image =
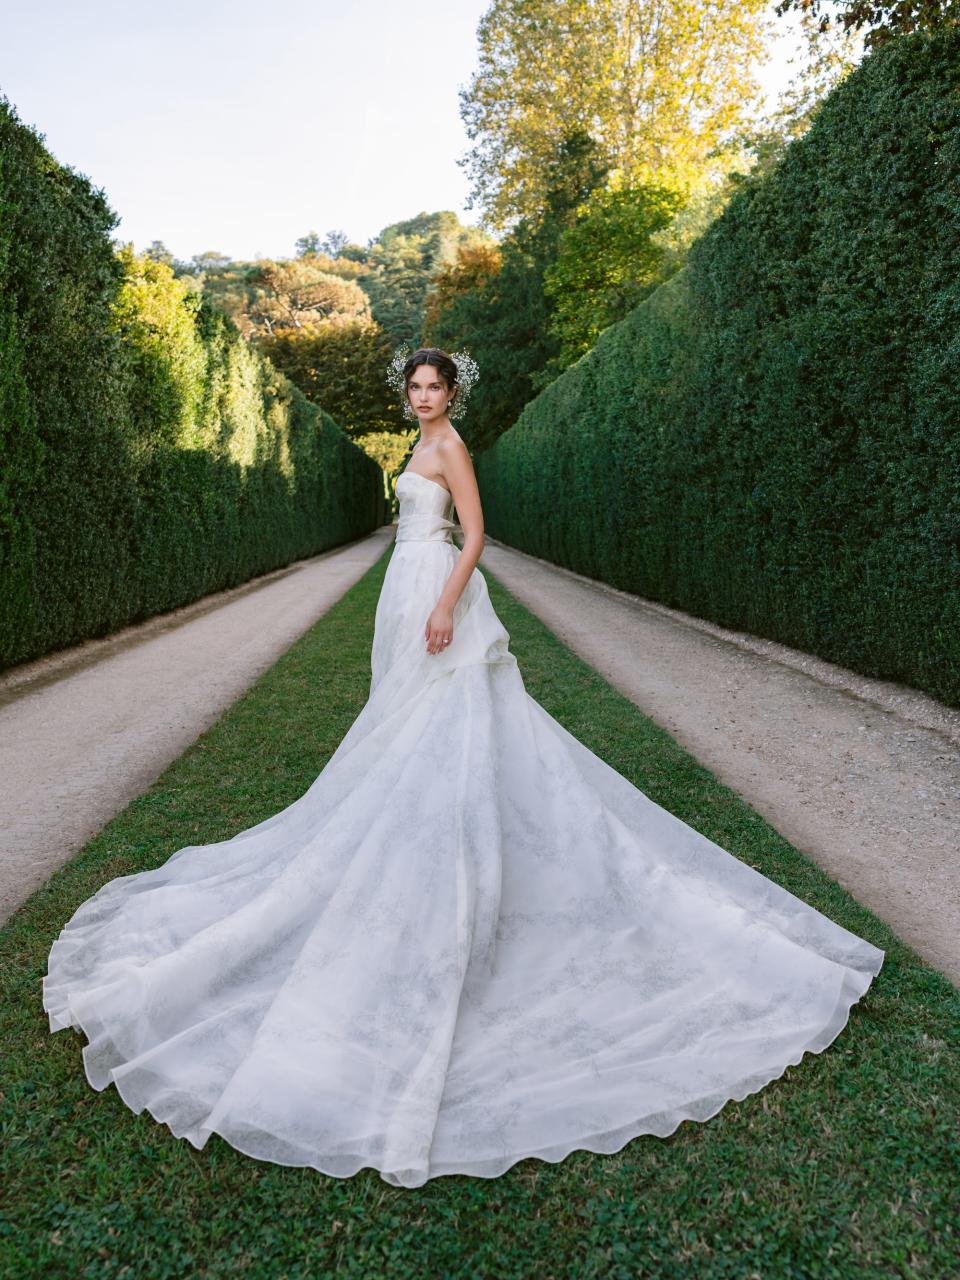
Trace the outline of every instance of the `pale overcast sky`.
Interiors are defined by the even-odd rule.
[[[173,0],[148,4],[141,0],[35,0],[0,0],[0,92],[45,139],[55,158],[89,176],[122,219],[114,234],[142,248],[160,239],[181,259],[213,249],[237,258],[292,256],[299,235],[342,228],[354,241],[365,242],[388,224],[428,211],[452,209],[468,224],[478,221],[478,210],[465,211],[468,177],[456,161],[470,146],[460,118],[458,88],[466,88],[476,64],[476,28],[489,0],[408,0],[402,5],[393,0]],[[793,45],[792,26],[778,19],[784,34],[771,65],[758,74],[768,93],[787,78],[783,62]]]

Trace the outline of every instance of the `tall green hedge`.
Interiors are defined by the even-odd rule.
[[[382,474],[377,465],[267,361],[248,347],[230,322],[159,264],[115,247],[109,235],[117,220],[103,196],[86,178],[58,164],[7,101],[0,100],[0,668],[156,614],[361,535],[383,522],[386,512]]]
[[[897,38],[867,58],[823,103],[812,126],[766,177],[746,180],[723,214],[694,246],[685,269],[601,337],[596,347],[526,407],[516,424],[476,460],[488,531],[507,542],[588,575],[722,624],[787,643],[869,675],[907,682],[952,705],[960,705],[960,31]]]

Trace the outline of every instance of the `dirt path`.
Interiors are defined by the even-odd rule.
[[[138,625],[0,674],[0,922],[5,919],[58,867],[138,795],[369,569],[393,538],[392,528],[385,526],[368,537],[297,563]]]
[[[488,539],[480,563],[570,647],[797,846],[881,918],[932,964],[960,986],[960,714],[905,686],[869,679],[775,643],[732,632],[577,575]]]

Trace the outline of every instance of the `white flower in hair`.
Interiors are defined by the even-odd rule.
[[[450,414],[450,418],[460,418],[465,411],[467,400],[472,389],[479,377],[479,368],[477,363],[466,349],[462,349],[455,352],[450,353],[457,367],[457,383],[459,390],[455,398]]]
[[[449,353],[457,368],[456,382],[458,389],[449,412],[450,419],[460,418],[464,415],[469,394],[479,377],[479,368],[476,362],[465,348],[455,352]],[[405,416],[412,420],[417,420],[417,416],[410,406],[406,391],[404,369],[407,361],[412,353],[409,343],[404,342],[396,349],[387,369],[386,380],[399,399]]]

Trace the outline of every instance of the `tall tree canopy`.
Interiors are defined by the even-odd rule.
[[[328,409],[348,435],[362,443],[371,433],[396,433],[403,425],[402,412],[385,381],[384,373],[392,354],[392,345],[383,330],[372,321],[339,319],[308,323],[296,329],[288,328],[260,338],[257,345],[312,401]]]
[[[792,142],[806,133],[823,101],[858,65],[864,53],[863,36],[852,26],[845,28],[837,23],[823,27],[810,8],[800,10],[798,17],[798,46],[785,65],[793,70],[790,79],[781,89],[776,103],[765,111],[759,119],[746,125],[739,134],[745,154],[753,158],[751,173],[757,178],[779,162]]]
[[[502,269],[503,257],[500,245],[493,243],[478,247],[461,245],[454,263],[441,269],[433,278],[429,292],[425,300],[424,334],[432,333],[444,313],[450,310],[459,299],[473,291],[482,289]]]
[[[436,275],[456,262],[460,248],[479,248],[491,244],[489,236],[461,223],[456,214],[449,210],[430,214],[424,213],[384,228],[363,254],[353,254],[362,268],[358,281],[369,298],[373,317],[396,344],[406,341],[419,346],[423,336],[426,298]]]
[[[576,218],[576,211],[607,175],[592,139],[581,129],[562,140],[547,167],[547,185],[542,206],[530,219],[522,219],[501,242],[499,271],[465,260],[463,288],[458,287],[455,268],[437,280],[446,303],[432,311],[428,341],[452,351],[465,345],[480,364],[481,376],[471,395],[470,409],[463,430],[473,448],[483,448],[514,423],[521,409],[541,386],[540,375],[559,354],[561,345],[552,328],[553,304],[544,291],[544,274],[557,257],[559,239]]]
[[[521,217],[534,218],[544,206],[550,165],[561,139],[580,129],[596,141],[608,166],[621,172],[628,188],[655,182],[690,195],[723,177],[738,149],[735,130],[759,91],[751,69],[763,58],[764,0],[604,0],[494,0],[478,26],[479,66],[467,88],[460,91],[461,114],[473,147],[458,163],[467,168],[473,184],[469,207],[480,201],[486,226],[502,230]]]
[[[559,237],[556,258],[544,272],[544,290],[553,307],[550,330],[560,342],[560,351],[534,383],[538,385],[560,372],[593,347],[603,329],[622,318],[658,284],[669,255],[664,245],[655,239],[656,233],[668,227],[682,200],[676,192],[652,185],[625,189],[615,182],[596,190],[577,208],[575,220]]]
[[[837,4],[826,0],[780,0],[775,13],[781,15],[793,9],[815,16],[824,32],[832,25],[841,24],[845,30],[866,30],[864,44],[867,49],[877,47],[895,35],[908,33],[918,30],[933,30],[939,27],[960,24],[960,6],[956,0],[838,0]]]
[[[279,261],[264,259],[254,263],[232,263],[204,273],[203,290],[234,322],[246,338],[275,333],[330,319],[351,320],[370,320],[369,300],[355,279],[344,278],[343,268],[320,255]],[[351,268],[351,274],[357,275],[356,268]]]

